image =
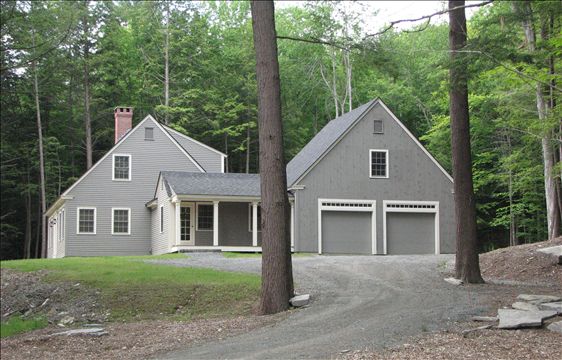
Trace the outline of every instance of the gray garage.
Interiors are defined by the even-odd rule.
[[[435,254],[435,231],[434,222],[435,214],[425,213],[391,213],[387,215],[387,253],[392,255],[427,254]]]
[[[371,229],[371,212],[323,211],[322,216],[323,252],[328,254],[332,253],[347,254],[372,254]]]

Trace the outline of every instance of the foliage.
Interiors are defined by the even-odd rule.
[[[15,335],[46,327],[48,323],[47,319],[43,317],[34,318],[30,319],[25,319],[19,316],[15,316],[0,324],[0,338],[4,338],[6,337]]]

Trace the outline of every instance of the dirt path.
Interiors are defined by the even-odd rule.
[[[285,320],[241,335],[169,353],[157,358],[162,359],[183,359],[188,358],[211,359],[318,358],[328,358],[350,349],[378,348],[400,344],[412,335],[444,328],[454,320],[465,318],[469,315],[486,313],[490,310],[491,286],[474,286],[456,287],[443,282],[444,264],[451,260],[453,256],[441,255],[437,256],[403,256],[383,257],[361,256],[330,256],[296,257],[293,261],[295,280],[299,293],[312,293],[313,301],[309,307],[289,315]],[[213,267],[225,270],[259,272],[260,258],[234,259],[225,259],[219,254],[190,254],[190,259],[166,261],[178,266],[192,266]]]

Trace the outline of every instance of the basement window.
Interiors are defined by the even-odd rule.
[[[154,128],[152,127],[145,127],[145,140],[149,141],[153,141],[154,139]]]

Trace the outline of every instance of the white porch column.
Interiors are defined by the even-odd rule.
[[[295,215],[294,206],[294,202],[290,202],[290,210],[291,208],[290,217],[290,238],[291,250],[294,251],[294,213]]]
[[[252,202],[252,244],[255,248],[258,244],[258,203],[256,202]]]
[[[181,223],[180,218],[181,204],[180,200],[175,203],[175,244],[178,245],[180,244],[181,234],[181,229],[180,225]]]
[[[213,201],[213,246],[219,246],[219,201]]]

